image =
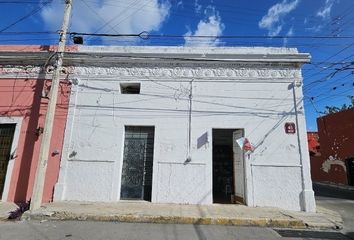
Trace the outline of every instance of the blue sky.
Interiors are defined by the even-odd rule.
[[[128,44],[143,45],[179,45],[195,46],[199,45],[218,46],[258,46],[297,47],[300,52],[309,52],[312,56],[312,63],[303,67],[306,118],[308,130],[316,130],[316,117],[322,115],[326,105],[341,105],[349,102],[347,96],[354,95],[353,77],[354,47],[354,38],[340,38],[346,36],[354,36],[354,2],[350,0],[251,0],[245,1],[235,0],[104,0],[75,0],[70,28],[71,32],[137,34],[143,31],[156,35],[177,35],[173,37],[160,37],[156,36],[146,40],[134,38],[108,38],[86,37],[85,44],[95,45],[99,44],[110,45]],[[57,36],[54,32],[60,28],[63,12],[63,0],[0,0],[0,44],[57,44]],[[261,38],[211,38],[203,39],[188,37],[201,35],[214,36],[257,36]],[[281,38],[264,38],[272,36],[291,36],[287,39]],[[312,36],[331,36],[325,39],[316,39]],[[24,32],[49,32],[43,33],[29,34]],[[309,36],[305,38],[293,38],[300,36]],[[22,33],[13,35],[11,32]]]

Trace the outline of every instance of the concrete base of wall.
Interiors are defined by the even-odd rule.
[[[302,191],[300,198],[301,196],[301,206],[303,211],[308,212],[316,212],[316,205],[314,195],[314,191],[311,189],[310,189]]]

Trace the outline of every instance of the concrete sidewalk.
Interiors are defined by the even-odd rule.
[[[293,228],[337,229],[342,227],[342,220],[339,214],[330,210],[319,208],[317,213],[311,213],[288,211],[275,208],[254,208],[241,205],[225,205],[221,204],[205,205],[156,204],[148,202],[130,202],[101,203],[73,202],[58,202],[46,204],[40,209],[33,212],[26,212],[21,219],[30,220],[79,220],[102,221],[137,222],[159,223],[182,224],[210,224],[233,225],[255,226],[268,227]]]
[[[18,205],[14,204],[16,203],[1,202],[0,200],[0,221],[6,221],[9,216],[10,212],[15,211],[17,208],[18,210]]]

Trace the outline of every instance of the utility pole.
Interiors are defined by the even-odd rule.
[[[61,72],[63,59],[65,48],[66,38],[72,6],[72,0],[65,0],[64,16],[61,30],[59,35],[60,35],[55,64],[54,65],[54,69],[52,77],[51,92],[49,98],[44,128],[41,144],[39,158],[35,179],[31,201],[30,209],[31,211],[40,208],[42,201],[45,179],[46,172],[49,153],[51,140],[56,107],[60,80],[60,76]]]

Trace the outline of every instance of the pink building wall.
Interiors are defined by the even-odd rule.
[[[44,123],[48,100],[42,97],[43,90],[49,90],[51,81],[43,79],[17,78],[0,78],[0,117],[18,117],[22,118],[21,128],[14,161],[7,200],[11,202],[22,202],[27,201],[31,198],[39,154],[42,136],[37,134],[37,127],[43,127]],[[48,202],[52,200],[54,189],[59,173],[60,160],[68,109],[70,93],[70,83],[66,80],[62,80],[60,84],[58,100],[54,124],[54,129],[50,149],[43,196],[43,202]],[[5,45],[0,47],[0,52],[14,53],[14,57],[19,52],[51,52],[56,52],[57,46],[31,45]],[[76,52],[78,48],[77,46],[67,46],[65,52]],[[44,65],[44,62],[38,62],[37,65]],[[51,154],[57,150],[60,154]],[[0,67],[0,75],[3,73]]]
[[[42,91],[50,86],[51,81],[40,79],[0,79],[0,117],[19,117],[23,118],[14,163],[7,201],[14,202],[22,202],[27,201],[31,198],[33,186],[37,165],[42,135],[37,136],[36,132],[37,127],[43,127],[46,111],[48,99],[42,97]],[[60,160],[68,108],[70,89],[69,82],[63,81],[60,84],[60,91],[55,118],[53,135],[50,149],[50,155],[48,159],[48,165],[45,182],[43,201],[48,202],[52,200],[54,187],[58,177]],[[59,154],[55,155],[51,154],[54,150],[59,150]]]

